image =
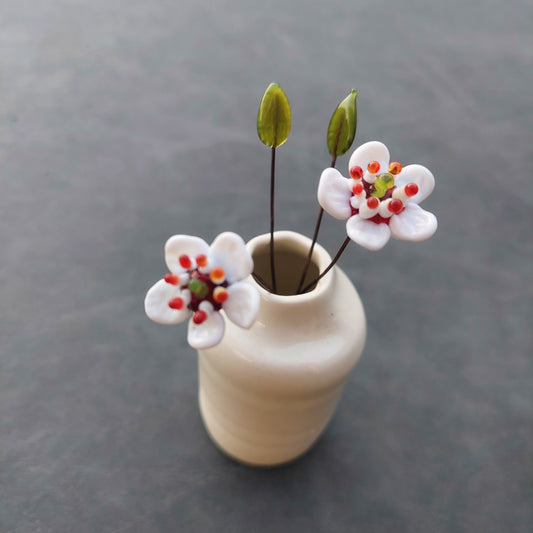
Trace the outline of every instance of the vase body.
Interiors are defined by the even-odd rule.
[[[257,320],[250,330],[243,330],[226,319],[226,332],[220,344],[207,350],[199,350],[199,403],[203,420],[210,437],[228,455],[244,463],[259,466],[274,466],[293,460],[307,451],[322,433],[333,414],[348,376],[362,353],[366,334],[365,315],[358,293],[345,274],[336,266],[308,293],[294,295],[311,242],[308,238],[293,232],[284,231],[275,233],[276,280],[279,294],[273,294],[257,285],[251,276],[246,281],[257,286],[261,299],[261,306]],[[256,272],[265,280],[270,280],[268,257],[269,235],[261,235],[246,244],[254,259]],[[318,244],[314,248],[311,271],[306,280],[315,278],[330,262],[330,255]]]

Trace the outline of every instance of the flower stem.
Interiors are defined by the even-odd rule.
[[[254,272],[252,272],[252,276],[257,283],[264,289],[270,292],[270,289],[267,284],[262,277],[257,274]]]
[[[313,252],[317,239],[322,219],[324,212],[324,210],[321,206],[319,212],[317,219],[313,236],[312,243],[310,247],[302,275],[300,279],[298,287],[296,293],[299,294],[301,293],[301,289],[308,271],[310,264]],[[331,168],[335,168],[337,156],[334,154],[331,164]],[[337,143],[340,132],[340,128],[337,137]]]
[[[314,247],[316,243],[320,227],[322,218],[324,211],[325,210],[321,207],[319,211],[318,217],[316,222],[312,241],[301,277],[299,283],[296,293],[299,294],[301,290],[303,284],[309,268]]]
[[[272,285],[272,291],[275,295],[277,291],[275,270],[274,251],[274,196],[275,186],[274,188],[275,180],[275,152],[276,148],[275,142],[271,149],[271,172],[270,195],[270,261]]]
[[[347,237],[341,246],[339,250],[327,268],[314,280],[306,286],[303,290],[298,292],[298,294],[304,293],[312,287],[329,272],[329,271],[336,263],[344,251],[350,241],[350,237]]]

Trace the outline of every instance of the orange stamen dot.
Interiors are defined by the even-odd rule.
[[[198,267],[205,267],[207,264],[207,256],[203,254],[201,254],[196,257],[196,263]]]
[[[389,211],[393,213],[393,214],[397,214],[401,212],[403,209],[403,202],[399,199],[395,198],[397,199],[393,199],[389,202],[388,207]]]
[[[408,183],[405,187],[405,194],[409,197],[411,197],[417,194],[419,189],[418,185],[415,183]]]
[[[191,268],[192,266],[192,262],[188,255],[184,254],[180,256],[179,257],[179,263],[181,267],[187,270]]]
[[[168,303],[168,306],[173,309],[177,310],[181,310],[183,308],[184,302],[182,298],[179,297],[171,299]]]
[[[210,271],[209,275],[212,282],[217,284],[221,283],[225,281],[225,272],[223,268],[218,266],[216,266]]]
[[[379,199],[375,197],[370,197],[369,199],[368,197],[367,204],[368,208],[372,209],[376,209],[379,205]]]
[[[201,310],[197,310],[193,315],[192,319],[194,323],[198,325],[204,322],[207,318],[207,314],[205,311]]]
[[[375,161],[370,161],[367,168],[370,173],[375,174],[380,170],[380,164],[379,162],[374,160]]]
[[[179,279],[177,275],[172,273],[166,273],[164,277],[164,281],[170,284],[174,285],[178,285]]]
[[[228,293],[226,289],[222,287],[216,287],[213,292],[213,296],[214,300],[218,303],[221,303],[225,302],[228,298]]]
[[[396,162],[391,162],[388,169],[390,174],[396,175],[400,173],[402,169],[402,165],[398,162],[394,161]]]
[[[361,183],[357,183],[353,186],[352,190],[355,195],[361,194],[363,190],[363,186]]]
[[[353,179],[358,179],[362,178],[363,174],[363,170],[360,166],[356,165],[352,167],[351,167],[349,171],[350,175]]]

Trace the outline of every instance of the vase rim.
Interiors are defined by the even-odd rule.
[[[263,298],[265,298],[273,302],[278,302],[299,304],[319,298],[330,289],[333,280],[335,275],[335,268],[332,268],[324,277],[320,279],[314,288],[306,293],[289,295],[272,293],[262,287],[250,276],[251,280]],[[274,233],[274,242],[277,247],[290,244],[290,248],[302,252],[306,257],[312,242],[312,240],[306,236],[294,231],[286,230],[279,230]],[[328,252],[317,242],[313,250],[312,261],[317,266],[320,274],[330,263],[331,258]],[[252,256],[259,246],[270,243],[270,233],[264,233],[253,238],[245,245]]]

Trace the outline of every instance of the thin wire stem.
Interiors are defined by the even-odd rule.
[[[264,289],[270,292],[270,289],[267,284],[262,277],[257,274],[254,272],[252,272],[252,276],[257,283]]]
[[[324,211],[325,210],[320,206],[318,217],[316,222],[312,241],[301,277],[299,283],[296,293],[299,294],[301,290],[303,284],[309,268],[313,252],[317,239]]]
[[[324,210],[321,206],[319,212],[315,226],[312,242],[301,277],[299,283],[296,293],[300,294],[306,276],[309,268],[314,248],[317,241],[318,235],[320,228],[322,219],[324,212]],[[335,168],[336,160],[338,155],[335,154],[332,159],[331,164],[331,168]],[[336,144],[340,134],[340,128],[337,135]],[[335,144],[335,153],[337,147]]]
[[[305,287],[301,292],[304,293],[316,284],[319,280],[323,278],[336,263],[340,257],[351,240],[350,237],[347,237],[341,246],[339,250],[334,258],[326,269],[314,280]]]
[[[275,270],[274,251],[274,213],[275,171],[275,150],[276,148],[274,144],[271,150],[271,172],[270,195],[270,262],[272,285],[272,291],[275,295],[277,291]]]

